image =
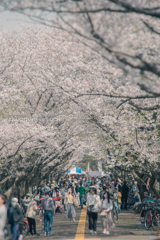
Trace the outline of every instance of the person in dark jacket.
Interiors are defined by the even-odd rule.
[[[125,180],[124,183],[122,187],[122,206],[125,201],[125,205],[124,207],[127,211],[127,201],[129,190],[128,186],[127,185]]]
[[[106,191],[107,187],[106,188],[106,183],[104,181],[103,185],[103,189],[102,187],[100,194],[100,198],[102,201],[103,197],[103,196]]]
[[[53,221],[53,213],[55,216],[55,210],[53,200],[49,195],[49,192],[46,192],[45,195],[46,195],[44,199],[41,202],[41,209],[42,215],[44,211],[44,235],[47,236],[47,232],[49,237],[53,235],[51,232]],[[47,230],[47,222],[49,222],[48,228],[48,232]]]
[[[17,237],[20,240],[22,239],[22,234],[21,236],[18,232],[19,226],[19,222],[22,217],[22,211],[18,203],[18,199],[16,198],[12,198],[10,208],[9,206],[7,214],[8,222],[11,226],[11,230],[13,235],[12,238],[12,240],[17,240]]]
[[[39,188],[39,198],[41,199],[44,195],[44,186],[41,186],[40,190]]]

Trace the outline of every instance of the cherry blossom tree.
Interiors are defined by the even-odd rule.
[[[110,168],[114,168],[133,173],[142,180],[144,174],[149,174],[153,180],[159,173],[159,137],[158,133],[159,119],[159,109],[160,101],[158,95],[148,93],[133,81],[133,77],[126,74],[114,64],[109,62],[98,53],[83,44],[78,36],[73,36],[61,30],[54,31],[35,29],[37,30],[27,29],[22,35],[14,34],[10,36],[1,31],[0,38],[1,42],[0,49],[0,70],[1,87],[0,91],[1,109],[1,125],[0,129],[1,135],[1,172],[1,186],[11,194],[17,186],[30,184],[36,179],[43,180],[51,173],[60,172],[65,173],[71,165],[82,160],[86,150],[97,159],[102,161]],[[158,191],[153,187],[153,191]]]
[[[41,1],[16,0],[12,1],[6,0],[2,0],[1,5],[6,9],[10,9],[13,11],[17,11],[26,15],[32,20],[49,27],[52,29],[57,28],[69,32],[70,34],[79,36],[83,43],[99,54],[109,62],[114,63],[117,67],[122,69],[127,74],[131,74],[132,81],[135,81],[140,87],[142,89],[156,97],[160,95],[159,88],[160,90],[159,81],[160,71],[158,61],[159,63],[159,38],[160,31],[159,18],[160,16],[159,1],[157,0],[152,1],[148,0],[138,0],[134,1],[128,0],[103,0],[97,1],[90,0],[72,1],[68,0],[62,1],[53,0]]]

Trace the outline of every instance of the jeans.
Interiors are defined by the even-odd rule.
[[[89,221],[89,229],[95,231],[96,231],[97,224],[98,214],[97,212],[90,212],[88,213]]]
[[[117,200],[115,200],[115,207],[118,215],[119,217],[120,212],[121,204],[117,202],[119,201]]]
[[[125,202],[124,208],[127,210],[127,196],[122,196],[122,204]]]
[[[44,232],[52,233],[51,232],[53,221],[53,211],[51,210],[45,210],[44,217]],[[47,229],[47,222],[49,222],[48,228],[48,232]]]
[[[13,224],[15,225],[11,225],[11,230],[13,234],[12,239],[13,240],[17,240],[17,238],[21,235],[18,233],[19,225],[18,223]]]
[[[83,207],[84,197],[84,195],[80,195],[80,203],[81,209]]]
[[[64,211],[67,211],[66,207],[66,203],[65,205],[64,202],[65,198],[63,196],[62,203],[64,206]]]

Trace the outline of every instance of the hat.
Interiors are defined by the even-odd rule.
[[[11,199],[12,202],[17,202],[18,204],[18,199],[14,197],[14,198]]]
[[[33,194],[29,193],[27,194],[26,195],[26,196],[31,198],[32,199],[34,197]]]
[[[39,199],[40,201],[39,196],[35,196],[34,200],[37,201],[39,201]]]
[[[144,194],[148,195],[148,192],[145,191]]]
[[[110,186],[110,185],[107,181],[106,186]]]
[[[115,189],[118,189],[118,186],[116,186]]]

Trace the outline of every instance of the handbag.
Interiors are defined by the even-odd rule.
[[[107,210],[103,210],[100,214],[100,216],[106,216],[107,214],[105,211]]]
[[[78,203],[76,199],[74,199],[73,202],[74,207],[78,208]]]
[[[93,210],[94,206],[95,205],[91,205],[88,207],[88,211],[91,212]]]
[[[92,211],[94,208],[96,202],[96,198],[95,196],[95,200],[94,204],[88,206],[88,212],[92,212]]]

